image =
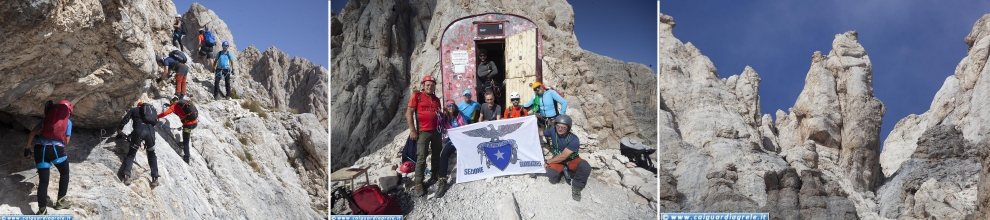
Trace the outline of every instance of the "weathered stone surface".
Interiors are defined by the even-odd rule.
[[[211,101],[213,73],[198,63],[189,63],[188,97],[199,109],[198,126],[192,130],[190,161],[187,165],[181,158],[181,131],[158,129],[154,137],[161,185],[151,189],[146,149],[139,151],[132,172],[135,181],[129,186],[122,185],[117,175],[129,144],[111,137],[123,114],[139,100],[152,104],[159,112],[175,87],[166,83],[152,83],[161,70],[154,62],[154,56],[175,49],[168,40],[176,8],[171,1],[144,0],[123,2],[86,0],[69,2],[53,1],[39,2],[17,1],[0,8],[0,21],[4,26],[0,74],[5,76],[0,85],[0,125],[0,145],[0,150],[20,149],[26,141],[26,128],[40,121],[43,100],[70,99],[75,105],[73,134],[68,151],[71,174],[68,197],[74,204],[70,210],[49,210],[48,214],[65,214],[83,218],[182,219],[275,218],[310,219],[326,217],[328,205],[328,131],[320,121],[326,114],[292,114],[261,109],[254,113],[240,105],[249,100],[271,103],[267,89],[245,74],[251,71],[273,71],[239,67],[243,72],[232,76],[232,86],[245,96],[240,99]],[[0,167],[2,178],[0,186],[0,214],[30,214],[38,210],[35,194],[38,179],[33,165],[12,154],[2,154],[0,160],[13,162]],[[233,42],[232,34],[215,14],[195,3],[182,18],[189,23],[210,24],[219,39]],[[161,119],[168,127],[177,128],[181,125],[175,115]],[[253,62],[250,54],[260,54],[255,50],[246,50],[247,59],[238,62]],[[49,196],[54,197],[59,183],[52,181]],[[304,82],[290,81],[284,85],[295,88]],[[314,88],[308,92],[325,93],[325,88]],[[127,124],[123,133],[131,133],[131,127]],[[300,64],[310,62],[299,58]]]

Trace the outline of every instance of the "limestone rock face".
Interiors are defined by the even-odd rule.
[[[830,55],[814,52],[804,89],[789,114],[778,109],[775,122],[759,108],[759,76],[752,67],[744,68],[742,74],[720,79],[712,62],[690,43],[682,43],[672,35],[673,18],[660,14],[660,59],[661,137],[669,128],[672,145],[661,146],[660,163],[670,170],[677,182],[677,192],[685,195],[679,202],[683,211],[728,211],[761,210],[786,219],[876,218],[877,203],[872,191],[882,178],[878,158],[880,119],[886,110],[872,92],[871,69],[866,51],[857,43],[855,31],[836,35]]]
[[[292,114],[278,108],[246,109],[245,102],[275,103],[278,98],[291,108],[297,99],[313,99],[300,102],[315,106],[327,103],[311,96],[326,94],[326,80],[312,83],[327,72],[300,58],[276,65],[252,65],[268,59],[288,59],[286,55],[264,55],[252,47],[245,49],[236,66],[242,71],[231,75],[232,87],[243,97],[230,100],[212,100],[213,71],[196,62],[189,62],[188,97],[199,110],[198,125],[192,130],[190,160],[187,165],[182,159],[180,120],[172,115],[162,118],[164,124],[156,129],[154,147],[146,146],[137,153],[132,172],[133,184],[124,186],[119,179],[120,166],[131,144],[113,137],[122,115],[140,100],[152,104],[160,113],[175,87],[170,83],[154,83],[161,72],[153,57],[175,49],[171,44],[169,36],[176,12],[171,1],[84,1],[8,1],[0,10],[0,20],[4,25],[0,71],[4,77],[0,84],[0,149],[17,152],[26,143],[27,129],[40,121],[44,100],[70,99],[75,104],[73,136],[66,153],[72,171],[67,196],[74,204],[71,209],[49,210],[48,214],[63,214],[86,218],[163,219],[216,219],[261,218],[317,219],[327,217],[328,155],[329,133],[326,129],[326,111],[298,109],[303,114]],[[36,204],[37,178],[34,164],[13,154],[3,154],[0,160],[13,162],[0,166],[0,214],[30,214],[47,204]],[[233,41],[233,37],[222,20],[201,5],[195,4],[181,17],[190,24],[210,25],[221,40]],[[148,147],[158,154],[159,187],[149,188],[150,170],[147,158]],[[258,76],[284,78],[280,83],[259,82],[259,77],[251,77],[250,72],[265,73]],[[271,92],[280,88],[307,89],[307,95]],[[51,198],[57,193],[58,175],[55,171],[49,189]],[[125,125],[123,133],[131,133],[131,125]],[[268,53],[277,54],[277,49],[270,48]]]
[[[0,46],[0,75],[4,76],[0,84],[0,111],[19,116],[40,116],[44,106],[42,100],[70,100],[74,105],[73,120],[76,125],[91,127],[108,127],[114,124],[114,119],[125,112],[124,106],[132,105],[139,95],[150,90],[145,81],[155,76],[156,65],[154,60],[155,54],[164,54],[170,50],[161,46],[170,40],[171,26],[176,13],[174,3],[166,0],[144,0],[121,2],[83,1],[64,2],[15,0],[5,2],[4,7],[0,7],[0,22],[4,27],[0,34],[4,41]]]
[[[986,152],[989,131],[985,127],[989,115],[986,109],[990,104],[984,97],[990,93],[984,86],[990,85],[984,77],[987,73],[986,63],[990,49],[990,15],[985,15],[976,22],[964,41],[969,47],[967,54],[957,66],[953,75],[948,76],[932,101],[929,110],[920,115],[912,115],[900,120],[885,142],[880,161],[888,181],[877,191],[880,207],[880,216],[890,218],[918,218],[959,219],[964,218],[983,219],[988,216],[986,208],[990,197],[990,187],[986,186],[987,167]]]

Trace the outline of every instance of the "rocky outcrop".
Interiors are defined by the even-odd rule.
[[[985,125],[989,116],[986,109],[990,104],[985,98],[990,92],[984,87],[990,84],[984,76],[988,74],[986,66],[990,47],[990,15],[985,15],[976,22],[964,41],[969,47],[967,54],[957,66],[953,75],[948,76],[933,99],[929,110],[920,115],[911,115],[899,121],[885,142],[880,162],[889,181],[877,190],[880,206],[879,215],[890,218],[917,218],[960,219],[965,218],[984,219],[988,216],[986,208],[989,204],[990,191],[986,185],[987,171],[986,149],[990,132]]]
[[[116,118],[143,93],[149,90],[145,80],[155,77],[155,54],[164,54],[168,51],[164,46],[170,39],[171,25],[176,14],[174,3],[166,0],[110,1],[37,2],[16,0],[7,2],[0,9],[0,22],[4,26],[0,36],[4,41],[0,48],[4,55],[0,57],[0,73],[4,78],[0,83],[0,111],[17,116],[41,116],[44,100],[56,100],[68,99],[75,104],[73,121],[76,125],[90,127],[108,127],[113,125]]]
[[[331,144],[331,154],[335,155],[331,168],[335,170],[347,166],[376,148],[370,147],[373,139],[391,136],[381,131],[389,124],[397,124],[392,129],[405,125],[404,106],[408,100],[409,86],[418,81],[416,77],[410,75],[410,63],[411,43],[409,38],[413,29],[407,24],[412,24],[409,17],[412,12],[407,1],[387,0],[349,1],[336,19],[346,21],[341,27],[341,31],[331,37],[331,46],[332,54],[331,65],[335,72],[331,77],[332,83],[336,85],[332,90],[331,106],[335,115],[331,135],[334,140]]]
[[[309,92],[326,94],[326,81],[318,83],[292,79],[292,71],[301,71],[306,68],[263,70],[257,68],[276,68],[276,65],[264,65],[232,75],[232,85],[243,97],[230,100],[212,101],[213,73],[199,63],[189,62],[188,96],[199,110],[198,125],[192,132],[190,163],[181,160],[181,132],[172,128],[181,127],[178,118],[170,116],[163,118],[164,124],[157,129],[155,141],[161,185],[151,189],[146,149],[138,152],[132,172],[135,181],[128,187],[120,183],[118,172],[130,144],[112,137],[123,114],[139,100],[152,104],[160,111],[175,87],[167,83],[153,83],[160,70],[154,62],[154,56],[174,49],[168,39],[175,13],[171,1],[145,1],[111,2],[106,1],[36,2],[17,1],[0,8],[5,30],[0,33],[15,44],[2,43],[4,64],[0,64],[5,80],[0,83],[0,93],[5,104],[0,109],[0,150],[18,152],[26,141],[27,128],[40,121],[42,100],[71,99],[75,105],[72,141],[67,149],[71,171],[68,197],[75,205],[67,210],[49,210],[48,214],[65,214],[85,218],[156,218],[169,219],[280,218],[305,219],[324,218],[327,214],[328,163],[327,150],[329,134],[319,119],[328,117],[308,113],[296,114],[263,108],[248,108],[245,102],[275,103],[268,88],[246,73],[254,71],[291,78],[278,86],[289,88],[308,88]],[[0,165],[0,214],[30,214],[38,210],[35,194],[38,179],[33,164],[13,154],[3,154],[0,160],[13,162]],[[196,4],[182,17],[190,23],[209,22],[221,38],[232,37],[224,24],[210,11]],[[241,63],[256,63],[263,56],[250,46]],[[56,173],[49,189],[49,197],[54,197],[58,183]],[[291,100],[300,95],[286,93],[285,100]],[[308,61],[296,58],[295,63],[305,66]],[[123,133],[132,132],[127,124]]]
[[[269,96],[262,99],[271,101],[266,107],[281,111],[286,111],[298,113],[312,113],[317,116],[321,125],[327,126],[329,113],[327,108],[328,86],[326,79],[328,72],[326,68],[317,65],[301,57],[291,57],[274,47],[267,48],[256,61],[252,59],[254,65],[249,65],[251,79],[261,84]]]
[[[677,180],[677,191],[684,194],[681,211],[705,211],[738,212],[749,210],[762,210],[785,219],[843,219],[874,218],[876,203],[872,195],[873,186],[882,180],[877,155],[880,119],[886,109],[872,93],[871,68],[865,50],[857,43],[855,31],[837,35],[828,56],[814,52],[804,88],[790,114],[778,109],[775,123],[769,114],[762,114],[760,107],[759,86],[760,78],[755,69],[746,66],[741,74],[720,79],[712,62],[690,43],[682,43],[671,34],[675,24],[672,17],[660,14],[660,58],[661,130],[676,144],[661,146],[659,158]],[[672,119],[664,119],[668,113]]]

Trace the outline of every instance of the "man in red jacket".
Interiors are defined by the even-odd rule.
[[[182,129],[182,137],[183,135],[182,144],[184,153],[183,160],[189,164],[190,154],[189,144],[191,131],[196,128],[198,121],[196,120],[198,116],[198,111],[191,101],[183,99],[180,100],[176,95],[171,98],[171,103],[169,107],[156,117],[162,118],[174,112],[180,119],[183,124]]]

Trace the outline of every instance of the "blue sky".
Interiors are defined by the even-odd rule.
[[[792,106],[804,85],[804,79],[809,69],[813,52],[820,51],[827,54],[835,35],[850,30],[858,31],[858,39],[867,52],[873,65],[874,94],[888,107],[882,123],[881,143],[899,120],[910,114],[920,114],[928,110],[932,99],[947,77],[953,74],[956,66],[966,54],[967,46],[963,40],[977,20],[990,9],[990,1],[968,1],[964,4],[945,4],[940,1],[841,1],[661,1],[660,12],[672,16],[676,24],[672,33],[683,42],[691,42],[713,61],[722,78],[741,73],[746,65],[752,66],[762,78],[760,90],[762,112],[772,114],[778,109],[786,110]]]
[[[234,36],[235,41],[241,50],[252,44],[261,51],[263,51],[273,45],[291,57],[297,55],[325,68],[329,62],[328,50],[329,46],[328,36],[329,30],[327,6],[328,2],[308,0],[266,1],[251,0],[249,1],[203,1],[198,3],[215,12],[220,19],[224,21]],[[189,0],[173,0],[179,13],[185,13],[195,1]]]
[[[657,49],[657,14],[655,1],[621,1],[617,4],[614,0],[609,2],[585,0],[586,1],[569,1],[573,8],[575,16],[575,34],[581,48],[603,55],[626,62],[634,62],[647,65],[656,73]],[[331,8],[338,14],[348,0],[331,0]]]

